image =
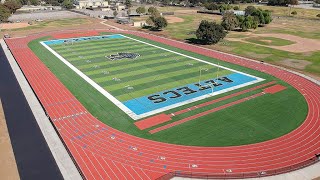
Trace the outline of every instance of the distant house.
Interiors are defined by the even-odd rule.
[[[80,9],[93,8],[108,8],[109,6],[108,1],[106,0],[79,0],[76,4],[76,9]]]
[[[245,15],[245,11],[237,10],[230,10],[222,12],[222,15],[227,12],[232,12],[236,15],[243,16]]]

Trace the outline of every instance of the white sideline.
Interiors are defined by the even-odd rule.
[[[18,65],[3,39],[1,39],[0,42],[3,49],[11,67],[14,73],[26,99],[28,103],[44,137],[53,156],[62,175],[64,179],[69,180],[83,180],[79,172],[68,153],[66,149],[53,127],[32,90]]]
[[[160,49],[176,54],[182,56],[207,64],[225,69],[234,72],[255,78],[256,80],[221,90],[220,91],[204,95],[190,99],[177,103],[170,105],[154,110],[138,115],[136,114],[111,94],[99,85],[78,69],[74,66],[67,60],[47,45],[44,41],[40,42],[43,46],[53,54],[66,65],[92,86],[103,95],[111,101],[124,112],[134,120],[136,120],[156,114],[174,108],[194,102],[220,94],[227,92],[247,86],[253,84],[266,80],[259,77],[254,76],[246,73],[222,66],[209,62],[190,56],[158,46],[142,41],[133,38],[120,34],[114,34],[116,35],[120,35],[128,39],[142,43]]]

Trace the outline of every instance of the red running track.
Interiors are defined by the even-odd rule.
[[[173,175],[212,178],[226,177],[231,178],[253,177],[276,174],[293,170],[315,162],[315,154],[320,152],[320,87],[314,83],[304,78],[289,72],[267,65],[214,51],[140,32],[108,30],[111,32],[133,34],[148,39],[236,64],[270,74],[288,83],[304,95],[308,105],[308,114],[303,124],[292,132],[278,138],[264,142],[242,146],[222,147],[197,147],[176,145],[152,141],[129,135],[107,126],[91,115],[85,108],[71,93],[50,71],[27,46],[28,42],[34,39],[54,34],[46,33],[21,38],[5,39],[16,60],[39,99],[79,168],[86,179],[156,179],[162,176],[163,179],[169,178]],[[172,174],[164,175],[172,171]]]

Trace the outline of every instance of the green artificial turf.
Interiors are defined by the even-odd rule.
[[[299,126],[305,118],[307,113],[307,105],[302,95],[296,90],[284,82],[274,77],[257,71],[204,56],[131,35],[126,35],[134,38],[187,55],[214,63],[266,79],[265,81],[229,92],[212,97],[166,111],[167,114],[234,93],[239,91],[275,80],[279,84],[286,86],[287,90],[274,94],[268,94],[199,118],[157,133],[152,135],[148,131],[161,125],[141,131],[132,123],[136,122],[130,118],[121,110],[65,65],[61,61],[42,46],[39,42],[47,39],[50,37],[44,37],[30,42],[29,46],[34,52],[60,80],[93,115],[106,124],[121,131],[140,137],[163,142],[186,145],[197,146],[231,146],[255,143],[272,139],[286,134]],[[127,78],[131,81],[137,81],[139,85],[144,82],[144,77],[138,75],[142,73],[147,73],[160,72],[165,68],[160,65],[155,69],[141,70],[142,67],[146,67],[148,63],[153,64],[157,62],[156,56],[150,55],[147,60],[146,64],[133,65],[125,61],[118,61],[119,64],[109,67],[108,63],[89,51],[85,54],[86,48],[79,46],[79,50],[85,55],[97,57],[96,63],[116,71],[124,78],[127,75],[120,73],[121,69],[127,66],[131,68],[138,66],[140,67],[129,73]],[[261,92],[261,90],[255,90],[255,91],[231,98],[227,100],[177,116],[173,117],[172,121],[163,124],[167,124],[198,113],[229,103],[256,93]],[[89,73],[92,78],[100,81],[105,82],[101,74],[95,70],[91,70],[87,69],[86,73]],[[72,62],[74,65],[85,69],[87,65],[75,57]],[[166,58],[161,58],[159,63],[167,62]],[[118,96],[125,99],[126,97],[119,92]],[[61,48],[60,52],[67,52],[67,49]],[[172,67],[179,68],[181,64]],[[149,51],[144,52],[142,48],[141,53],[147,53]],[[136,80],[130,79],[130,76],[135,78]],[[89,45],[94,47],[94,42]],[[100,48],[95,48],[98,53]],[[178,78],[176,83],[181,83]],[[104,87],[108,89],[107,83]],[[163,88],[168,88],[164,84]]]
[[[63,44],[55,45],[50,45],[50,47],[90,78],[119,100],[124,101],[129,100],[169,89],[186,85],[199,81],[199,72],[200,68],[206,68],[207,71],[202,71],[201,80],[211,79],[216,76],[217,72],[220,76],[234,73],[228,70],[209,65],[181,55],[172,53],[149,45],[126,38],[116,38],[114,39],[106,39],[90,41],[83,41],[67,45]],[[114,61],[109,60],[106,56],[113,55],[122,52],[127,52],[139,54],[140,56],[134,60],[129,59],[125,59]],[[134,87],[134,90],[127,90],[128,86]],[[121,79],[115,82],[114,78]]]

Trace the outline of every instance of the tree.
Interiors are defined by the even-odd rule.
[[[60,6],[60,3],[57,1],[52,1],[51,4],[53,6]]]
[[[26,5],[28,2],[28,0],[18,0],[19,3],[23,5]]]
[[[238,6],[234,6],[233,9],[235,10],[239,10],[241,8]]]
[[[9,9],[2,4],[0,4],[0,22],[6,22],[10,16],[11,14]]]
[[[127,8],[131,8],[132,7],[132,3],[131,0],[125,0],[125,4]]]
[[[320,4],[320,0],[314,0],[314,3],[319,4]]]
[[[298,5],[299,1],[298,3],[298,0],[289,0],[288,4],[293,5],[291,6]]]
[[[10,1],[6,1],[3,3],[3,7],[4,5],[8,10],[9,8],[10,13],[12,14],[16,12],[16,10],[22,7],[21,3],[13,0],[8,0]]]
[[[245,12],[245,16],[251,15],[258,10],[253,6],[248,6],[247,8],[246,6]]]
[[[237,17],[235,16],[233,12],[228,12],[226,13],[225,13],[222,19],[222,23],[221,24],[225,29],[229,31],[233,30],[239,26],[239,21]]]
[[[157,14],[159,13],[157,9],[154,7],[149,7],[148,9],[148,13],[152,15]]]
[[[114,18],[115,17],[119,14],[118,13],[117,11],[113,11]]]
[[[241,22],[240,27],[242,31],[247,31],[249,29],[258,27],[257,26],[257,22],[254,22],[254,20],[253,16],[247,16],[245,17],[241,20]]]
[[[290,15],[291,10],[292,7],[294,7],[294,5],[298,5],[298,0],[289,0],[288,4],[290,5],[289,13]],[[296,15],[298,13],[296,12],[293,14],[291,13],[293,15]]]
[[[146,21],[146,23],[150,26],[154,26],[154,22],[155,16],[150,16]]]
[[[232,6],[229,4],[221,4],[219,7],[220,12],[224,12],[224,11],[232,9]]]
[[[264,17],[265,23],[266,24],[268,24],[272,22],[272,16],[270,11],[266,10],[262,12]]]
[[[219,7],[216,3],[210,2],[212,3],[205,3],[204,6],[207,10],[218,10],[219,8]]]
[[[168,5],[172,2],[169,0],[162,0],[162,4],[164,5]]]
[[[140,14],[144,14],[146,11],[145,7],[138,7],[136,10],[137,13]]]
[[[40,4],[39,0],[29,0],[30,4],[36,6]]]
[[[168,24],[167,20],[163,17],[161,16],[159,17],[155,17],[154,20],[154,25],[155,29],[159,30],[166,27]]]
[[[73,8],[73,4],[71,0],[64,0],[62,4],[62,8],[63,7],[67,9],[72,9]]]
[[[205,20],[202,20],[196,32],[196,37],[200,40],[205,44],[214,44],[218,42],[225,37],[227,33],[223,27],[223,26],[214,22],[210,22]]]

